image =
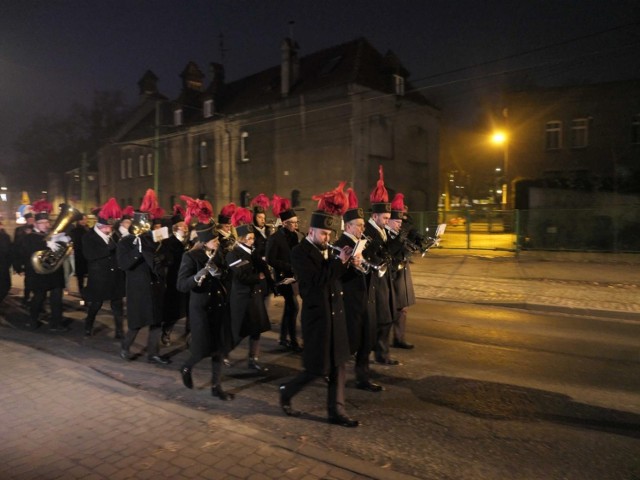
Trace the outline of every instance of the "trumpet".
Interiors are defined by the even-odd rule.
[[[366,275],[372,270],[377,271],[379,277],[383,277],[387,271],[387,267],[386,263],[384,263],[377,265],[367,261],[363,257],[359,266],[353,266],[361,272]],[[331,244],[328,244],[328,247],[338,254],[343,253],[341,248]]]

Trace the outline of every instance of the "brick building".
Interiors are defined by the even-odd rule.
[[[123,206],[130,204],[137,207],[146,189],[155,186],[162,206],[168,210],[182,194],[209,199],[217,210],[231,200],[241,205],[260,192],[291,198],[295,208],[314,209],[312,195],[335,187],[339,181],[346,180],[354,187],[363,206],[367,206],[368,196],[378,177],[378,165],[384,165],[387,189],[404,193],[406,202],[412,210],[435,210],[438,197],[438,149],[440,113],[420,93],[413,91],[408,79],[409,74],[393,53],[380,54],[364,37],[299,58],[299,45],[287,38],[281,44],[281,64],[227,84],[222,65],[211,63],[209,80],[195,63],[190,62],[181,74],[183,86],[179,96],[172,101],[158,91],[156,76],[149,70],[140,81],[140,105],[111,142],[99,151],[100,200],[115,196]]]

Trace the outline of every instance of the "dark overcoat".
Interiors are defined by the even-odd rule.
[[[163,251],[165,256],[166,274],[166,281],[165,304],[163,314],[166,321],[176,321],[185,316],[187,305],[187,294],[177,289],[177,281],[182,259],[185,252],[185,245],[175,235],[171,235],[169,238],[163,241]]]
[[[73,243],[74,255],[74,272],[76,276],[87,275],[88,273],[88,265],[86,257],[83,252],[84,245],[82,241],[83,237],[90,231],[86,226],[78,225],[69,231],[69,235]]]
[[[339,258],[324,259],[320,251],[307,240],[303,240],[300,244],[293,248],[291,254],[292,264],[299,287],[299,291],[302,298],[301,323],[303,336],[305,343],[303,354],[303,367],[307,372],[318,375],[328,375],[332,367],[344,364],[350,357],[349,339],[347,329],[340,277],[346,273],[347,268]]]
[[[11,275],[10,270],[12,262],[12,244],[10,236],[0,227],[0,302],[3,300],[10,290],[11,286]]]
[[[40,274],[35,271],[31,262],[31,256],[37,251],[44,250],[48,250],[45,233],[34,230],[33,232],[26,235],[19,240],[20,244],[19,248],[24,262],[25,281],[24,284],[26,290],[51,290],[57,288],[65,288],[64,271],[62,265],[51,273]]]
[[[88,232],[82,236],[82,250],[87,262],[87,270],[88,278],[87,285],[83,293],[85,299],[89,302],[97,302],[107,300],[115,300],[122,299],[125,295],[125,273],[118,268],[116,255],[117,245],[112,237],[107,244],[94,228]]]
[[[368,289],[369,301],[373,302],[373,310],[377,325],[384,325],[392,323],[392,312],[394,311],[393,298],[393,290],[391,285],[390,272],[385,273],[381,278],[376,270],[372,269],[368,275]],[[386,243],[377,229],[368,222],[365,225],[364,234],[372,240],[367,244],[363,253],[363,257],[368,261],[376,265],[378,265],[385,261],[385,254],[388,254],[388,249]]]
[[[374,347],[376,336],[376,324],[373,310],[374,304],[369,301],[366,275],[357,269],[353,265],[349,265],[347,271],[341,278],[344,295],[343,296],[351,354],[361,350],[365,350],[370,351]],[[346,246],[354,248],[356,243],[344,233],[333,245],[342,248]]]
[[[154,242],[150,232],[146,232],[138,237],[133,235],[124,236],[117,244],[117,262],[120,269],[126,272],[127,318],[129,329],[134,329],[152,325],[157,325],[161,324],[164,289],[163,265],[159,263],[157,254],[158,244]]]
[[[231,324],[234,342],[236,346],[244,337],[261,333],[267,331],[271,328],[263,297],[263,293],[259,274],[262,270],[259,264],[262,260],[244,250],[237,245],[226,255],[226,261],[231,274],[231,289],[229,299],[231,314]],[[231,267],[231,263],[244,260],[250,263],[237,267]]]
[[[228,353],[231,348],[230,318],[226,291],[220,279],[207,275],[199,286],[195,279],[196,273],[206,266],[208,258],[203,248],[194,248],[183,255],[177,278],[177,287],[180,292],[189,293],[189,315],[191,330],[191,336],[190,349],[193,355],[199,357],[206,357],[216,353]]]
[[[276,283],[284,279],[293,277],[293,271],[291,261],[291,251],[299,242],[298,235],[294,232],[289,232],[284,226],[268,238],[266,248],[266,262],[274,269]]]
[[[408,261],[410,253],[405,246],[404,240],[404,235],[397,235],[393,238],[389,238],[388,243],[390,252],[394,260],[393,266],[390,270],[393,292],[395,312],[403,308],[415,304],[415,294],[410,269],[410,262]]]

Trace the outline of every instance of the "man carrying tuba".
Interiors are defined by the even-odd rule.
[[[29,260],[38,255],[56,256],[56,254],[62,254],[61,249],[66,249],[70,240],[63,231],[54,230],[55,234],[50,234],[51,228],[49,217],[52,207],[50,203],[45,200],[41,200],[33,204],[35,222],[33,231],[25,236],[21,244],[22,258],[26,259],[24,267],[25,275],[25,287],[33,292],[33,299],[30,306],[30,320],[27,326],[34,329],[41,325],[39,318],[48,292],[51,311],[51,317],[49,323],[49,330],[53,332],[64,332],[70,329],[62,323],[62,306],[63,290],[65,285],[63,268],[52,268],[42,271],[38,271],[38,263]],[[61,213],[59,219],[63,218]]]

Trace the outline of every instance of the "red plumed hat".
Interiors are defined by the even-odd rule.
[[[402,219],[404,215],[404,195],[401,193],[397,193],[391,203],[391,219]]]
[[[312,199],[318,201],[318,211],[322,211],[331,215],[343,215],[349,207],[348,196],[344,191],[345,182],[343,180],[334,190],[321,194],[312,196]]]
[[[348,201],[348,210],[343,214],[343,218],[344,222],[348,222],[352,220],[360,218],[364,219],[364,212],[362,208],[358,207],[358,199],[353,189],[349,188],[347,191]]]
[[[213,210],[211,203],[206,200],[194,199],[185,195],[181,195],[180,198],[186,203],[186,210],[184,220],[189,226],[194,218],[199,224],[208,224],[212,222]]]
[[[121,217],[122,211],[115,198],[111,197],[105,204],[100,207],[96,215],[97,217],[97,223],[104,225],[113,225],[113,223]]]
[[[265,194],[261,193],[255,197],[251,200],[250,205],[253,209],[254,213],[265,213],[270,204],[269,198]]]
[[[289,199],[281,197],[275,194],[274,194],[272,198],[272,213],[282,221],[285,221],[293,217],[297,216],[296,212],[291,208],[291,203]]]
[[[224,206],[221,210],[218,216],[218,224],[227,224],[231,223],[231,218],[237,208],[236,204],[232,202]]]
[[[132,219],[134,215],[135,212],[133,206],[129,205],[122,210],[121,215],[121,219]]]
[[[388,213],[391,211],[391,207],[389,203],[388,194],[384,184],[383,168],[381,164],[379,167],[379,179],[377,182],[376,186],[370,195],[371,208],[373,213]]]
[[[177,223],[184,221],[185,215],[185,210],[181,205],[177,204],[176,203],[173,207],[173,214],[171,218],[171,224],[174,225]]]
[[[240,207],[236,209],[231,218],[231,222],[234,227],[237,227],[241,225],[247,224],[247,225],[252,223],[253,215],[249,209]]]
[[[145,194],[139,209],[141,212],[145,212],[150,213],[158,208],[159,204],[155,193],[153,189],[148,189]]]
[[[53,205],[44,198],[37,201],[32,204],[32,209],[34,213],[34,217],[36,221],[41,220],[48,219],[50,214],[53,209]]]

